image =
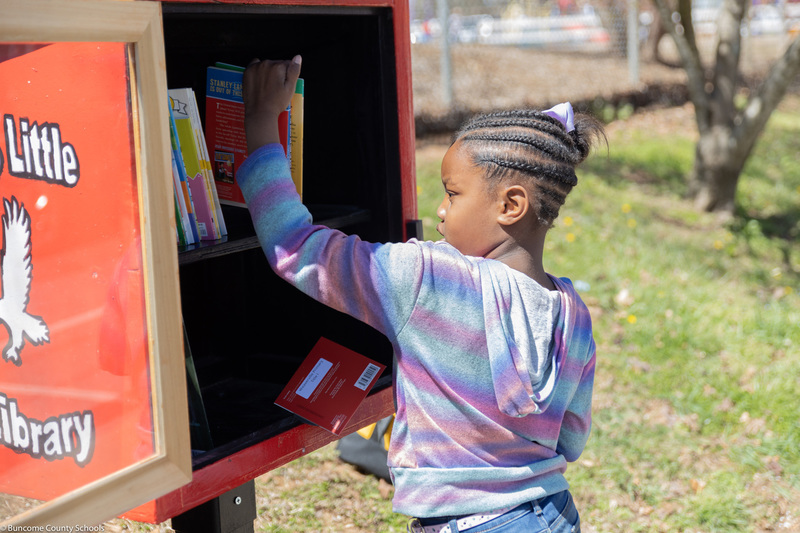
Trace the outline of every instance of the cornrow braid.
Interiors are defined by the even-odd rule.
[[[463,139],[515,143],[524,144],[541,151],[551,151],[553,158],[560,162],[565,163],[574,164],[575,157],[573,152],[561,146],[553,146],[545,139],[539,136],[519,135],[503,135],[483,133],[468,133],[461,138]]]
[[[571,187],[577,185],[577,178],[574,172],[571,168],[565,170],[561,165],[533,164],[516,160],[505,160],[501,158],[487,160],[479,160],[479,161],[492,164],[509,169],[519,171],[536,177],[540,179],[547,179],[560,182]]]
[[[527,127],[531,124],[531,120],[536,120],[540,122],[539,126],[542,131],[551,135],[562,138],[565,142],[569,142],[568,135],[564,126],[554,118],[538,112],[534,115],[528,112],[515,116],[509,115],[510,111],[501,113],[495,113],[476,117],[461,130],[464,131],[474,130],[479,128],[492,127],[517,126]]]
[[[496,112],[477,116],[467,122],[455,135],[454,143],[460,141],[469,152],[474,164],[484,169],[486,178],[491,185],[507,179],[514,179],[528,185],[534,197],[534,206],[539,222],[550,228],[568,194],[577,183],[575,167],[587,157],[595,141],[605,137],[602,125],[591,116],[578,114],[574,118],[575,129],[569,133],[560,121],[537,110],[523,109]]]

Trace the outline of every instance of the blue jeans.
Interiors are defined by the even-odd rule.
[[[492,520],[471,528],[459,531],[455,523],[461,516],[418,519],[421,526],[449,523],[453,533],[580,533],[580,522],[579,515],[569,491],[565,491],[523,504]]]

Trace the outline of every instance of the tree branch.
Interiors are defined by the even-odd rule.
[[[800,37],[796,37],[788,47],[782,56],[774,62],[758,91],[751,96],[745,108],[738,114],[736,126],[733,133],[738,142],[751,147],[763,129],[772,113],[786,93],[790,84],[800,72]]]
[[[672,18],[673,11],[667,0],[654,0],[665,28],[672,37],[675,43],[687,74],[687,86],[690,99],[694,105],[698,128],[702,132],[710,126],[709,117],[709,104],[707,95],[705,91],[705,77],[697,47],[691,44],[684,34],[680,33]]]
[[[741,51],[741,25],[746,12],[747,0],[724,0],[717,20],[718,40],[713,78],[713,90],[716,96],[711,99],[711,119],[713,124],[732,128],[735,115],[734,99],[738,74]]]
[[[692,4],[691,0],[678,0],[678,12],[686,41],[693,52],[699,59],[696,37],[693,24],[692,9]]]

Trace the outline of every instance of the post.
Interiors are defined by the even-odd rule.
[[[178,533],[193,533],[202,531],[208,533],[254,533],[254,521],[257,516],[257,511],[254,480],[251,480],[233,489],[222,495],[172,518],[172,527]]]
[[[627,0],[627,56],[630,82],[637,86],[640,80],[639,67],[639,28],[638,5],[638,0]]]
[[[453,102],[452,70],[451,63],[451,56],[449,38],[449,4],[448,0],[437,0],[437,17],[440,23],[441,29],[440,56],[440,79],[442,100],[447,109],[451,109]]]

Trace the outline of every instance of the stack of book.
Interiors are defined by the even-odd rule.
[[[173,168],[175,187],[176,221],[178,245],[194,244],[200,241],[212,241],[224,237],[227,233],[219,199],[213,176],[194,91],[189,88],[168,90],[170,105],[170,129],[172,142]]]
[[[236,173],[247,156],[242,93],[243,68],[223,63],[218,63],[207,69],[205,129],[201,125],[194,91],[190,88],[170,89],[170,127],[173,146],[173,173],[175,181],[175,202],[178,245],[188,245],[203,241],[214,241],[227,235],[221,204],[247,207],[236,181]],[[290,161],[293,180],[301,197],[303,185],[303,167],[304,81],[299,78],[291,105],[280,117],[281,142]]]

